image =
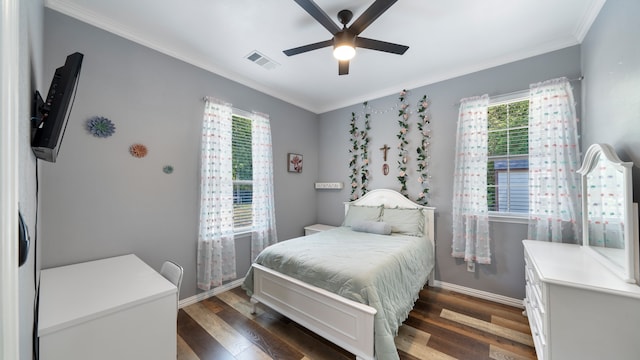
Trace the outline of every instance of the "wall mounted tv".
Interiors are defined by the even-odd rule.
[[[31,144],[32,150],[36,157],[51,162],[56,162],[57,157],[64,134],[71,109],[77,88],[77,84],[83,58],[83,54],[76,52],[67,57],[64,66],[57,68],[54,75],[46,98],[43,100],[39,92],[35,92],[33,101],[32,114],[32,133]]]

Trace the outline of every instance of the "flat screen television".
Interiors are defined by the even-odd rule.
[[[64,134],[71,109],[77,88],[77,84],[84,55],[77,52],[67,56],[64,66],[57,68],[50,85],[46,98],[43,100],[39,92],[35,92],[33,101],[32,116],[32,135],[31,144],[32,150],[37,158],[50,162],[56,162],[57,157]]]

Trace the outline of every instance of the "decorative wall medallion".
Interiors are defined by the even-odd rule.
[[[142,158],[146,156],[148,152],[147,148],[145,145],[141,144],[134,144],[130,146],[129,151],[132,156],[138,158]]]
[[[115,130],[115,125],[107,118],[99,116],[94,116],[87,120],[87,128],[90,133],[94,136],[104,138],[108,137],[114,134]]]
[[[163,167],[163,172],[166,174],[170,174],[172,173],[174,169],[173,166],[169,165],[167,165]]]

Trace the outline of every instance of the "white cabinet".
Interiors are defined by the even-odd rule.
[[[524,240],[526,288],[526,297],[524,302],[539,360],[601,359],[636,360],[640,358],[640,342],[637,337],[640,326],[640,287],[625,282],[605,267],[582,246],[528,240]]]
[[[335,228],[335,226],[326,225],[322,224],[313,224],[315,225],[311,225],[304,228],[305,232],[305,236],[313,234],[319,232],[329,230]]]
[[[177,290],[175,286],[133,254],[106,259],[41,270],[38,334],[41,360],[66,360],[159,359],[176,359],[176,316]]]

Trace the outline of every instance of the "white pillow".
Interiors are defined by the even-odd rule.
[[[421,209],[384,208],[382,216],[382,221],[390,225],[393,233],[397,233],[414,236],[423,236],[424,222],[424,216]]]
[[[379,221],[382,213],[383,206],[364,206],[350,205],[342,225],[343,226],[351,227],[354,222],[361,221]]]
[[[383,235],[391,235],[391,226],[386,223],[378,221],[357,221],[352,224],[351,229],[354,231],[370,233],[378,234]]]

